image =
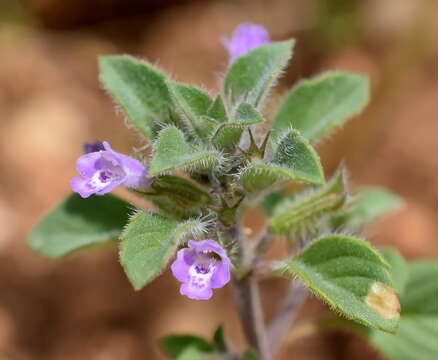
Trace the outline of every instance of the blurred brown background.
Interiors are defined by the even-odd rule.
[[[438,65],[438,2],[434,0],[209,0],[198,1],[168,0],[0,0],[0,359],[63,360],[112,360],[163,359],[155,345],[155,340],[167,332],[193,332],[210,335],[218,323],[224,322],[227,335],[240,347],[243,342],[229,287],[216,292],[214,299],[208,302],[192,302],[177,294],[177,283],[167,274],[142,291],[133,292],[119,265],[115,248],[100,249],[58,261],[45,259],[31,252],[24,243],[26,234],[39,217],[69,193],[69,179],[75,174],[74,163],[84,141],[108,139],[118,151],[129,151],[131,146],[143,146],[141,139],[126,128],[122,116],[118,116],[98,83],[96,56],[109,53],[127,53],[147,58],[168,70],[179,80],[200,84],[215,91],[227,63],[227,55],[220,42],[239,22],[256,22],[268,27],[274,41],[296,36],[298,43],[293,61],[277,92],[281,93],[296,80],[329,69],[353,70],[370,74],[373,86],[373,100],[365,113],[322,144],[319,149],[328,171],[332,171],[341,159],[345,159],[351,170],[351,180],[356,184],[382,184],[403,195],[408,201],[407,209],[372,227],[370,234],[377,244],[397,245],[407,258],[438,257]],[[341,333],[317,334],[306,323],[316,313],[326,308],[311,298],[300,322],[284,348],[283,359],[312,360],[379,359],[377,355],[357,338]],[[265,283],[267,316],[271,315],[282,292],[282,282]]]

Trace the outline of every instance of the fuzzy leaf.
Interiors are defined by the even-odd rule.
[[[244,128],[256,124],[263,122],[264,120],[261,114],[251,105],[246,103],[241,103],[237,109],[235,116],[234,121],[220,124],[216,129],[212,137],[212,142],[214,146],[220,149],[226,149],[232,147],[239,142]]]
[[[332,217],[332,222],[335,227],[346,226],[346,225],[350,228],[357,229],[363,227],[377,218],[386,214],[400,209],[404,204],[402,198],[386,189],[374,187],[364,189],[357,194],[351,206]]]
[[[174,200],[169,197],[165,196],[150,196],[152,197],[144,196],[149,199],[159,211],[161,215],[162,214],[173,219],[180,220],[178,221],[184,220],[195,217],[200,215],[199,209],[188,208],[183,208],[176,205]]]
[[[153,190],[155,190],[158,196],[163,196],[167,198],[176,206],[182,209],[199,209],[199,208],[207,205],[211,200],[210,194],[196,186],[193,182],[181,177],[169,175],[165,175],[159,177],[154,180],[151,186]]]
[[[248,166],[241,174],[240,180],[244,188],[249,192],[262,190],[278,182],[288,180],[292,180],[315,184],[323,184],[325,180],[322,167],[318,155],[309,143],[297,131],[292,130],[281,139],[275,151],[272,161],[265,163],[254,163]]]
[[[183,334],[179,335],[169,335],[164,337],[159,340],[159,345],[167,355],[173,359],[177,359],[181,357],[188,348],[193,348],[201,352],[212,352],[213,350],[212,345],[202,338],[198,336],[187,334]]]
[[[194,86],[169,81],[167,84],[177,111],[200,138],[203,139],[210,134],[213,129],[213,124],[205,118],[212,103],[210,96],[200,89]]]
[[[157,277],[165,268],[170,259],[173,257],[179,244],[186,239],[187,235],[197,236],[204,231],[203,224],[197,219],[190,220],[180,223],[160,215],[149,212],[140,212],[133,216],[121,236],[120,253],[120,261],[131,283],[137,291]]]
[[[168,127],[160,132],[158,138],[153,147],[153,156],[150,164],[149,175],[153,176],[178,169],[191,170],[203,170],[211,168],[217,164],[220,157],[217,151],[210,151],[195,147],[186,142],[184,135],[180,130],[174,127]]]
[[[233,106],[241,102],[246,102],[256,107],[260,106],[270,87],[274,84],[291,57],[294,44],[293,40],[277,42],[255,48],[244,55],[236,59],[232,64],[226,76],[224,85],[226,98],[229,99],[231,105]]]
[[[169,110],[172,105],[170,96],[165,82],[166,80],[165,75],[161,73],[147,62],[138,60],[130,56],[103,56],[99,58],[100,81],[138,130],[149,139],[154,139],[156,134],[157,127],[155,123],[160,122],[164,122],[169,115]]]
[[[208,112],[208,116],[216,120],[217,122],[222,123],[228,122],[228,117],[226,111],[225,106],[222,99],[220,95],[218,95],[215,100],[212,104]]]
[[[348,318],[367,326],[388,332],[394,333],[398,325],[400,305],[394,291],[391,287],[391,279],[387,269],[388,265],[381,255],[366,242],[355,238],[339,235],[332,235],[319,239],[299,255],[282,262],[278,265],[278,272],[287,277],[297,276],[306,283],[310,290],[329,304],[331,308]]]
[[[279,135],[291,128],[297,129],[305,137],[312,142],[318,140],[326,135],[335,128],[340,126],[351,117],[361,112],[367,104],[369,100],[369,81],[367,77],[363,75],[337,71],[326,73],[313,79],[302,81],[290,91],[274,120],[273,125],[273,131],[274,135]]]
[[[401,298],[401,305],[402,311],[399,328],[396,335],[391,335],[376,331],[369,332],[369,340],[388,360],[410,360],[414,359],[429,360],[436,360],[438,352],[438,280],[438,261],[421,261],[409,264],[409,280],[405,290]],[[393,274],[395,278],[401,276]]]
[[[31,232],[27,240],[28,245],[35,251],[43,255],[55,258],[64,256],[70,253],[89,246],[103,243],[117,239],[128,219],[128,214],[130,205],[126,202],[112,195],[108,194],[104,196],[93,196],[87,199],[82,199],[78,194],[72,194],[42,219]]]
[[[273,215],[268,222],[268,228],[271,233],[284,234],[289,234],[306,230],[314,226],[315,222],[328,212],[336,210],[344,204],[346,199],[344,174],[341,170],[330,182],[325,185],[306,193],[293,197],[285,198],[279,202],[273,211]]]

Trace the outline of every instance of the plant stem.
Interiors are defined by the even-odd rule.
[[[220,231],[227,242],[236,244],[237,250],[237,266],[238,268],[233,280],[235,299],[242,326],[250,346],[259,353],[259,360],[271,360],[269,353],[269,345],[267,341],[263,312],[260,296],[258,283],[248,263],[248,248],[246,243],[239,232],[238,220],[234,225],[229,227],[224,231]],[[239,270],[244,270],[244,276]],[[250,269],[249,273],[246,268]]]
[[[241,279],[235,279],[234,281],[235,297],[243,328],[249,344],[259,353],[259,360],[270,360],[269,345],[267,339],[259,290],[258,284],[256,280],[253,276],[249,275]]]
[[[299,280],[295,279],[290,284],[286,296],[275,317],[271,321],[269,325],[267,335],[270,347],[270,351],[272,355],[275,355],[278,351],[289,329],[297,317],[299,311],[307,296],[307,289],[303,283]]]

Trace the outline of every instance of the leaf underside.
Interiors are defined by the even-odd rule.
[[[44,218],[40,221],[30,234],[27,240],[28,245],[35,251],[43,255],[55,258],[61,257],[88,246],[100,244],[117,239],[128,219],[130,205],[126,202],[112,195],[108,194],[104,196],[93,196],[84,200],[78,194],[71,194],[68,198],[55,208]]]

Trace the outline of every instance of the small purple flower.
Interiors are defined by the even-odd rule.
[[[113,151],[107,142],[103,142],[103,150],[88,153],[78,158],[76,165],[77,170],[82,177],[76,177],[71,179],[71,186],[73,191],[78,193],[82,198],[86,198],[93,194],[102,195],[111,191],[116,187],[122,185],[131,188],[142,188],[147,186],[149,182],[146,169],[142,163],[128,156]]]
[[[190,247],[179,250],[177,254],[177,258],[173,263],[171,267],[172,272],[176,279],[182,282],[180,289],[180,293],[191,299],[200,300],[207,300],[211,298],[213,293],[212,288],[221,288],[229,282],[230,278],[230,261],[224,249],[215,240],[205,240],[201,241],[189,241],[188,246]]]
[[[222,43],[228,51],[230,56],[230,62],[234,61],[236,58],[245,54],[249,51],[257,47],[270,43],[269,34],[267,30],[261,25],[246,23],[244,23],[237,26],[234,31],[231,39],[225,38],[222,39]]]
[[[89,143],[85,143],[83,146],[84,153],[86,154],[99,151],[105,150],[105,149],[102,142],[98,141],[94,141],[96,142]]]

